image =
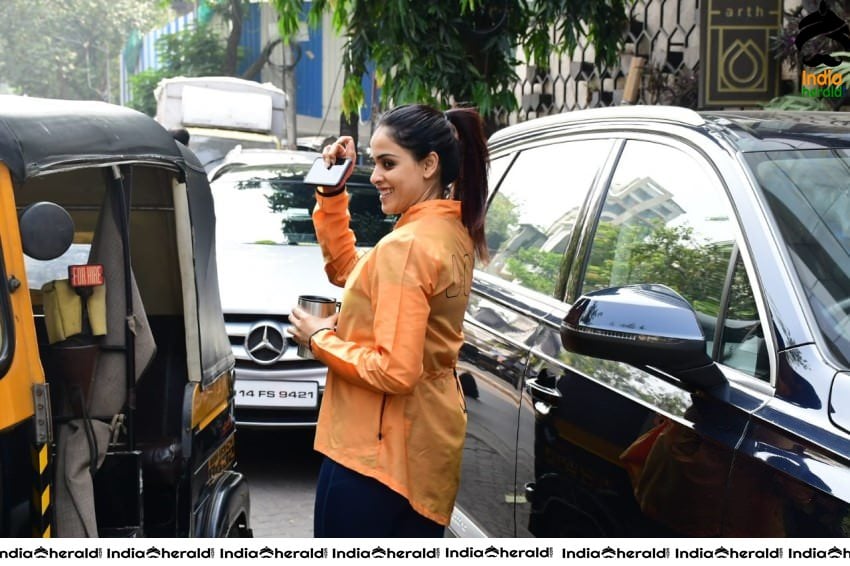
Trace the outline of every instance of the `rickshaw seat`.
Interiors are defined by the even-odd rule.
[[[46,282],[41,288],[46,333],[49,344],[54,344],[65,340],[89,330],[92,337],[106,335],[106,290],[104,285],[99,285],[92,288],[91,296],[84,300],[71,285],[68,279],[61,279]],[[85,305],[89,328],[84,329],[82,312]]]

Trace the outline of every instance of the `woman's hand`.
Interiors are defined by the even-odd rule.
[[[322,149],[322,156],[326,167],[330,167],[336,164],[338,160],[347,158],[351,160],[352,164],[357,162],[357,156],[355,143],[353,138],[349,136],[341,136],[334,142]],[[344,185],[353,172],[353,166],[348,168],[341,182],[336,186],[340,187]],[[329,191],[333,187],[328,187]]]
[[[313,334],[322,329],[334,329],[337,323],[338,313],[335,313],[328,317],[323,318],[312,315],[296,305],[292,310],[288,318],[291,325],[287,330],[288,332],[298,344],[310,347],[309,341]]]
[[[334,142],[323,148],[322,153],[323,158],[327,167],[334,165],[338,159],[350,158],[352,162],[356,162],[357,158],[355,143],[351,136],[341,136]]]

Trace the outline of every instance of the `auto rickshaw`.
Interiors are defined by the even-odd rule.
[[[233,411],[234,361],[221,312],[215,256],[213,201],[204,170],[195,156],[152,119],[136,111],[101,102],[66,101],[0,95],[0,274],[6,283],[0,293],[0,535],[10,537],[194,537],[250,536],[248,483],[236,469]]]

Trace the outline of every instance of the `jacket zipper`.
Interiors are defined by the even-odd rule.
[[[383,438],[383,419],[386,403],[387,395],[383,393],[381,407],[379,415],[378,439],[380,442]],[[457,389],[460,396],[462,412],[467,413],[466,401],[462,389],[456,370],[453,370]]]
[[[378,440],[381,441],[383,437],[382,431],[383,425],[383,419],[386,402],[387,395],[383,393],[381,407],[379,415],[379,421]]]
[[[467,409],[466,400],[459,377],[457,373],[456,368],[453,368],[453,372],[457,389],[460,397],[462,411],[465,415],[467,413]]]

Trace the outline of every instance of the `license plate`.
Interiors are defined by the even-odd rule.
[[[271,407],[314,408],[318,405],[318,382],[241,380],[237,379],[235,385],[235,401],[237,406],[246,407]]]

